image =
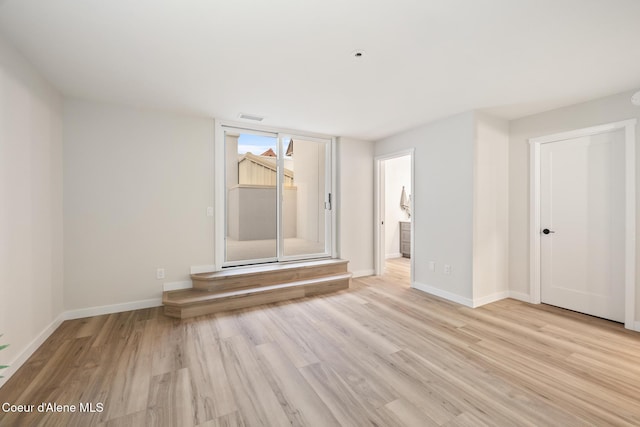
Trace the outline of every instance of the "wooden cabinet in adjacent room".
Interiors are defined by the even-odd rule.
[[[400,221],[400,252],[403,257],[410,258],[411,256],[411,222],[407,221]]]

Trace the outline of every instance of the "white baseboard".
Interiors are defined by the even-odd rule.
[[[66,311],[57,316],[55,320],[50,323],[14,360],[9,363],[9,367],[0,372],[5,377],[0,380],[0,388],[28,359],[65,320],[69,320],[100,315],[161,306],[162,302],[162,298],[155,298],[153,299],[143,300],[125,303],[74,310]]]
[[[190,269],[190,273],[192,274],[196,274],[214,272],[216,271],[216,266],[214,265],[203,265],[199,266],[191,266]]]
[[[369,269],[367,270],[362,270],[354,271],[352,272],[353,278],[363,277],[367,276],[371,276],[375,274],[375,270],[373,269]]]
[[[177,290],[188,289],[192,288],[192,282],[190,281],[179,281],[177,282],[172,282],[164,283],[163,286],[163,291],[170,291]]]
[[[626,328],[637,332],[640,332],[640,321],[635,321],[633,324],[632,328]]]
[[[473,307],[475,308],[491,303],[504,299],[509,297],[509,291],[503,291],[492,294],[482,297],[473,299]]]
[[[391,254],[387,254],[385,255],[385,259],[389,259],[400,258],[402,257],[402,254],[400,253],[393,253]]]
[[[529,294],[524,293],[510,290],[509,292],[508,290],[508,297],[514,299],[529,303],[531,303],[531,298]]]
[[[473,307],[473,303],[472,299],[464,297],[435,287],[417,282],[412,282],[411,287],[422,291],[431,294],[468,307]]]
[[[72,310],[65,312],[65,320],[68,320],[82,318],[128,311],[162,306],[162,298],[154,298],[152,299],[135,301],[126,303],[92,307],[82,309]]]
[[[64,312],[59,315],[35,338],[28,344],[26,348],[9,363],[9,367],[1,371],[0,372],[4,378],[0,378],[0,386],[1,388],[4,384],[31,356],[66,319]]]

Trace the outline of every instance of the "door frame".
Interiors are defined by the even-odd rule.
[[[212,265],[196,266],[191,268],[191,274],[205,272],[220,271],[224,268],[242,267],[242,265],[234,266],[227,266],[225,260],[226,212],[225,136],[224,128],[232,128],[252,132],[276,134],[280,148],[280,135],[295,136],[312,141],[317,140],[329,141],[328,147],[329,155],[328,159],[330,172],[325,179],[330,180],[330,189],[332,196],[332,202],[330,212],[330,221],[326,226],[331,230],[325,231],[330,238],[330,245],[325,247],[329,252],[328,256],[335,259],[338,255],[337,237],[339,198],[337,183],[336,160],[336,137],[310,132],[251,124],[225,120],[214,120],[213,163],[213,192],[214,208],[213,253],[214,257]],[[292,258],[287,260],[275,260],[274,263],[291,261],[295,260]],[[278,212],[278,221],[280,221],[280,212]]]
[[[621,121],[533,138],[529,138],[530,150],[530,252],[530,295],[531,303],[541,304],[541,215],[540,211],[541,203],[541,164],[540,153],[542,144],[551,143],[576,138],[611,132],[622,129],[625,131],[625,273],[625,328],[635,330],[635,291],[636,257],[636,162],[635,147],[636,143],[635,130],[637,118]]]
[[[412,287],[414,282],[415,258],[415,196],[416,192],[415,185],[415,148],[408,149],[374,157],[374,204],[375,208],[374,215],[374,267],[376,276],[384,273],[385,257],[385,226],[383,223],[385,216],[384,212],[385,208],[385,180],[384,161],[406,156],[410,156],[411,162],[411,189],[412,195],[410,203],[411,215],[411,232],[410,245],[411,249],[410,268],[410,282]]]

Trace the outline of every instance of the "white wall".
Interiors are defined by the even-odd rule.
[[[0,371],[0,375],[9,377],[59,322],[57,317],[63,312],[62,189],[62,105],[60,96],[14,49],[0,37],[0,174],[0,294],[0,335],[0,344],[11,344],[8,348],[0,352],[0,365],[11,364],[12,368]]]
[[[296,139],[294,143],[294,150],[293,161],[295,165],[294,184],[297,188],[297,206],[295,219],[297,223],[297,237],[312,242],[324,242],[325,224],[324,218],[325,214],[324,206],[325,194],[324,175],[325,165],[325,144]],[[291,221],[292,217],[284,218],[284,221]]]
[[[402,188],[404,185],[407,196],[411,195],[411,156],[405,156],[386,160],[384,164],[385,190],[385,254],[387,258],[397,257],[401,256],[399,244],[400,238],[400,221],[409,221],[410,217],[400,206]]]
[[[64,100],[64,198],[65,279],[64,300],[66,309],[76,309],[160,298],[164,282],[189,281],[190,265],[213,265],[213,218],[205,216],[207,207],[213,205],[213,151],[214,123],[212,119],[185,116],[157,111],[137,109],[76,100]],[[156,280],[156,270],[159,266],[166,269],[166,280]]]
[[[374,179],[373,172],[373,143],[346,138],[339,138],[338,144],[339,203],[339,239],[341,247],[340,257],[349,261],[349,271],[353,272],[355,276],[369,275],[374,274],[373,244],[373,186]]]
[[[225,132],[225,154],[226,188],[229,189],[239,184],[238,153],[238,141],[239,135],[236,135]]]
[[[640,118],[640,108],[632,105],[629,100],[634,91],[631,91],[515,120],[510,122],[509,173],[509,280],[510,291],[519,293],[524,297],[529,296],[529,150],[528,138],[536,137],[633,118]],[[640,318],[640,287],[636,285],[636,319]],[[636,164],[640,163],[640,149],[636,148]],[[640,191],[640,174],[637,174],[636,190]],[[636,130],[637,143],[640,143],[640,133]],[[636,194],[636,200],[640,204],[640,197]],[[636,263],[640,267],[640,260]],[[640,283],[640,276],[636,283]],[[640,215],[640,209],[636,210]]]
[[[415,172],[413,194],[414,203],[413,222],[415,240],[414,247],[415,268],[414,285],[446,297],[469,304],[472,300],[472,281],[473,185],[475,121],[474,112],[466,112],[378,141],[375,145],[375,156],[383,155],[415,147]],[[451,274],[447,275],[443,272],[444,263],[452,266]],[[429,260],[436,263],[435,272],[428,271]]]
[[[474,182],[473,287],[473,296],[475,305],[506,297],[508,289],[508,173],[508,157],[509,129],[508,122],[480,112],[476,112],[476,130]]]

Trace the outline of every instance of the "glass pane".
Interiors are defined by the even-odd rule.
[[[277,257],[277,199],[276,195],[277,169],[276,165],[277,137],[257,135],[248,133],[225,131],[227,208],[226,231],[226,262],[237,263],[243,261],[249,262],[260,260],[273,259]]]
[[[284,195],[282,213],[283,241],[284,256],[299,256],[325,253],[325,232],[326,214],[324,203],[328,191],[325,187],[326,143],[311,142],[296,138],[293,140],[286,137],[283,141],[284,159]]]

